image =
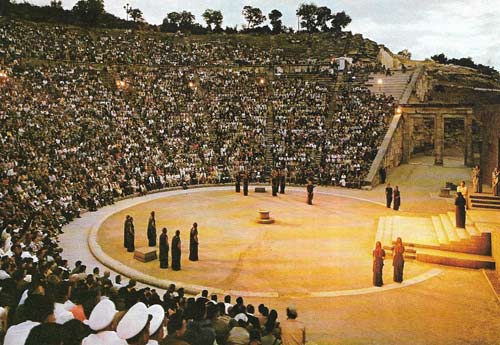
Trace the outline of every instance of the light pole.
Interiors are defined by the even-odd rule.
[[[125,9],[126,13],[126,19],[128,22],[129,18],[128,20],[129,16],[129,10],[131,9],[131,5],[130,7],[129,3],[126,3],[126,5],[122,7]]]
[[[382,93],[382,87],[383,81],[380,77],[377,81],[377,83],[379,87],[379,93]]]

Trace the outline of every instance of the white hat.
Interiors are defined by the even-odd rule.
[[[149,319],[148,309],[144,303],[138,302],[128,310],[119,323],[117,327],[117,334],[121,339],[126,340],[131,338],[139,334],[143,330],[147,323]]]
[[[112,301],[108,299],[104,299],[99,302],[94,308],[91,313],[89,319],[84,321],[85,324],[89,326],[92,330],[97,331],[101,330],[109,326],[113,320],[117,311],[115,305]]]
[[[237,314],[234,318],[235,321],[239,321],[241,320],[245,322],[248,322],[248,317],[244,313],[241,313]]]
[[[148,308],[148,312],[151,316],[152,314],[152,319],[150,323],[149,332],[150,336],[151,335],[157,332],[160,327],[163,323],[165,315],[165,313],[164,308],[160,305],[156,304],[151,306]]]

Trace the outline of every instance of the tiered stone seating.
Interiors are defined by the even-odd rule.
[[[469,197],[471,198],[472,207],[474,208],[495,209],[500,210],[500,197],[484,194],[473,194]]]

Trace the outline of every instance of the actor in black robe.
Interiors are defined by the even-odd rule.
[[[385,189],[386,199],[386,204],[387,208],[391,208],[391,206],[393,198],[393,190],[389,183],[388,183]]]
[[[312,180],[308,179],[307,182],[307,187],[306,185],[307,193],[307,203],[310,205],[312,205],[313,196],[314,194],[313,192],[315,187],[312,182]]]
[[[385,251],[386,250],[382,249],[381,242],[377,240],[376,247],[373,251],[373,285],[379,287],[383,285],[383,270],[385,255]]]
[[[465,228],[466,216],[466,212],[465,208],[466,204],[466,200],[463,196],[462,193],[458,192],[455,200],[455,204],[456,208],[455,207],[456,223],[456,227],[459,228]]]
[[[176,271],[180,270],[181,268],[181,246],[180,231],[176,229],[176,233],[172,240],[171,250],[172,252],[172,269]]]
[[[127,248],[127,237],[128,229],[130,225],[130,215],[127,215],[126,218],[124,225],[124,248]]]
[[[394,204],[393,207],[394,210],[399,210],[400,205],[401,203],[400,192],[398,188],[398,186],[395,186],[393,193]]]
[[[243,175],[242,182],[243,180],[243,188],[244,196],[248,196],[249,180],[248,176],[245,172]]]
[[[156,232],[155,213],[153,210],[149,218],[147,231],[148,243],[149,246],[152,247],[156,246],[156,236],[157,236]]]
[[[126,239],[125,239],[128,253],[129,252],[134,252],[135,250],[135,244],[134,246],[135,238],[135,231],[133,221],[133,217],[130,217],[129,224],[128,228],[127,229]]]
[[[280,173],[280,181],[279,179],[280,185],[280,194],[285,194],[286,176],[286,170],[284,169],[282,169]]]
[[[162,233],[159,238],[159,254],[160,268],[168,268],[169,243],[168,240],[167,229],[163,227],[162,232]]]
[[[276,169],[272,171],[271,179],[272,189],[272,196],[277,196],[278,191],[279,187],[279,174],[277,170]]]
[[[190,231],[190,247],[189,260],[192,261],[198,261],[198,243],[199,245],[198,238],[198,234],[197,223],[194,223],[193,226]]]
[[[240,193],[241,180],[241,176],[238,172],[235,177],[235,189],[236,193]]]

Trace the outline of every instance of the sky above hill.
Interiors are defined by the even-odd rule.
[[[500,71],[500,0],[381,0],[325,0],[312,2],[317,5],[329,7],[333,12],[344,11],[352,17],[352,22],[346,29],[356,33],[360,33],[380,44],[384,44],[394,52],[407,49],[411,52],[413,59],[423,59],[442,52],[449,57],[471,57],[475,62],[493,66]],[[104,0],[107,11],[119,17],[125,17],[124,5],[128,3],[135,8],[139,8],[143,11],[146,21],[153,24],[160,24],[168,12],[185,10],[190,11],[196,16],[196,21],[204,24],[201,15],[207,7],[222,11],[224,18],[223,26],[241,26],[244,22],[241,12],[244,5],[259,7],[266,15],[273,9],[279,9],[283,14],[283,21],[285,25],[297,28],[296,10],[301,3],[311,1],[283,0],[146,0]],[[71,9],[78,0],[63,0],[63,8]],[[51,0],[28,0],[28,2],[39,5],[48,5]]]

